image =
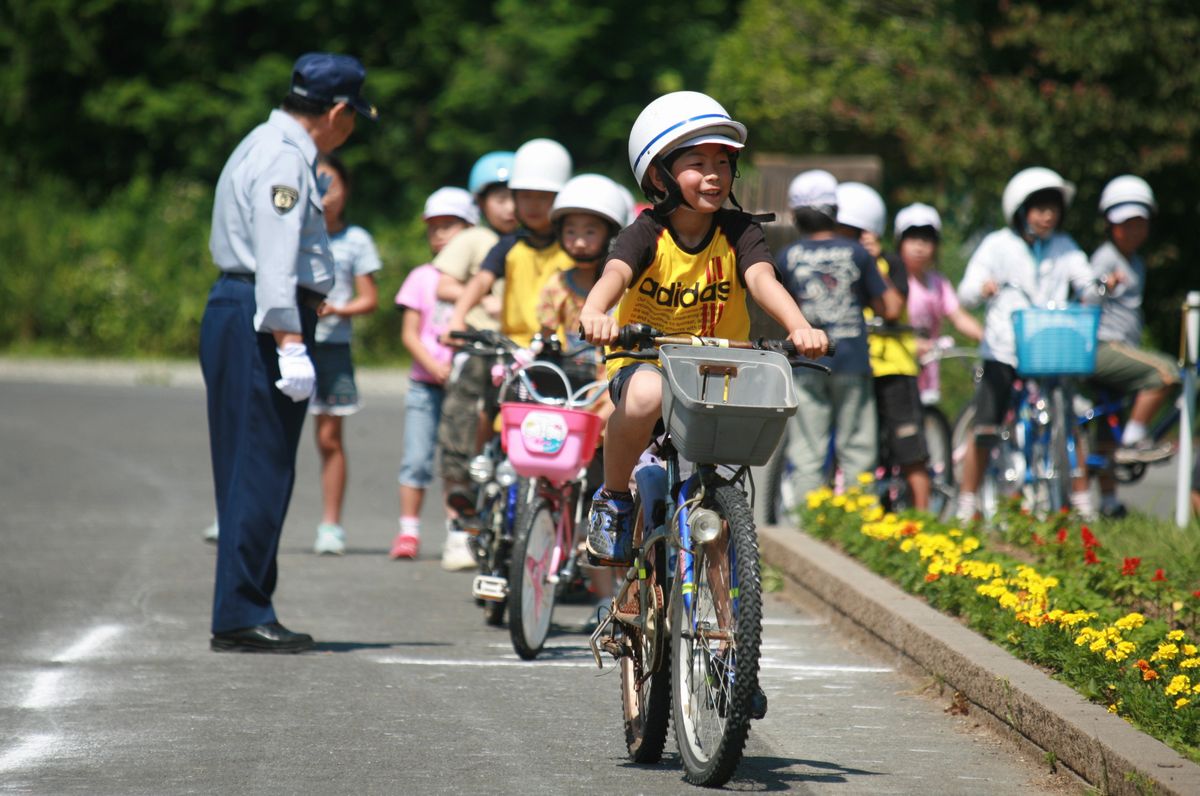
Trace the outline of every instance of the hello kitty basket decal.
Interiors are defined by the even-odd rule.
[[[524,477],[544,477],[553,481],[564,481],[574,479],[593,457],[603,423],[599,415],[586,411],[535,404],[506,402],[501,404],[502,442],[510,462],[518,474]]]

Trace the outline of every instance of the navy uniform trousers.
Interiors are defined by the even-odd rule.
[[[200,360],[207,391],[207,409],[219,531],[211,632],[220,633],[277,621],[271,600],[277,577],[276,552],[294,484],[296,455],[308,402],[293,402],[273,385],[280,378],[275,341],[271,334],[255,332],[253,322],[256,307],[254,284],[222,275],[211,290],[201,326]],[[306,344],[311,348],[316,315],[309,307],[299,307]]]

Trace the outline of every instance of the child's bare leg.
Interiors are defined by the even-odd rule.
[[[606,434],[604,470],[606,488],[611,491],[628,492],[632,471],[648,442],[661,412],[662,394],[661,375],[656,371],[646,369],[635,372],[627,383],[622,399],[609,419]]]
[[[323,522],[336,525],[340,523],[340,515],[343,503],[347,477],[347,467],[342,435],[342,417],[330,415],[316,415],[316,441],[321,460],[321,478],[323,494]]]

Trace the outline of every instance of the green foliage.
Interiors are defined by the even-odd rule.
[[[1132,5],[1114,0],[1082,0],[1050,6],[1029,2],[1009,2],[987,7],[950,0],[831,4],[813,0],[746,0],[737,29],[723,41],[711,73],[710,89],[751,126],[753,144],[761,149],[797,152],[880,153],[885,161],[885,191],[894,206],[919,199],[938,205],[954,238],[972,243],[974,234],[1000,224],[999,195],[1013,172],[1028,165],[1048,165],[1079,184],[1079,194],[1066,226],[1087,250],[1100,243],[1104,229],[1094,209],[1104,182],[1120,173],[1140,173],[1154,186],[1162,205],[1149,264],[1161,266],[1150,279],[1147,314],[1159,346],[1174,347],[1178,326],[1177,300],[1186,279],[1184,264],[1196,260],[1200,246],[1189,232],[1196,212],[1193,187],[1200,176],[1200,164],[1192,157],[1200,130],[1200,73],[1190,49],[1178,45],[1200,34],[1200,20],[1188,2],[1156,2]]]

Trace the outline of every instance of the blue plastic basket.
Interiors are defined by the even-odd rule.
[[[1013,311],[1013,317],[1019,373],[1026,375],[1078,375],[1094,373],[1097,335],[1100,311],[1098,306],[1073,305],[1062,309],[1027,308]]]

